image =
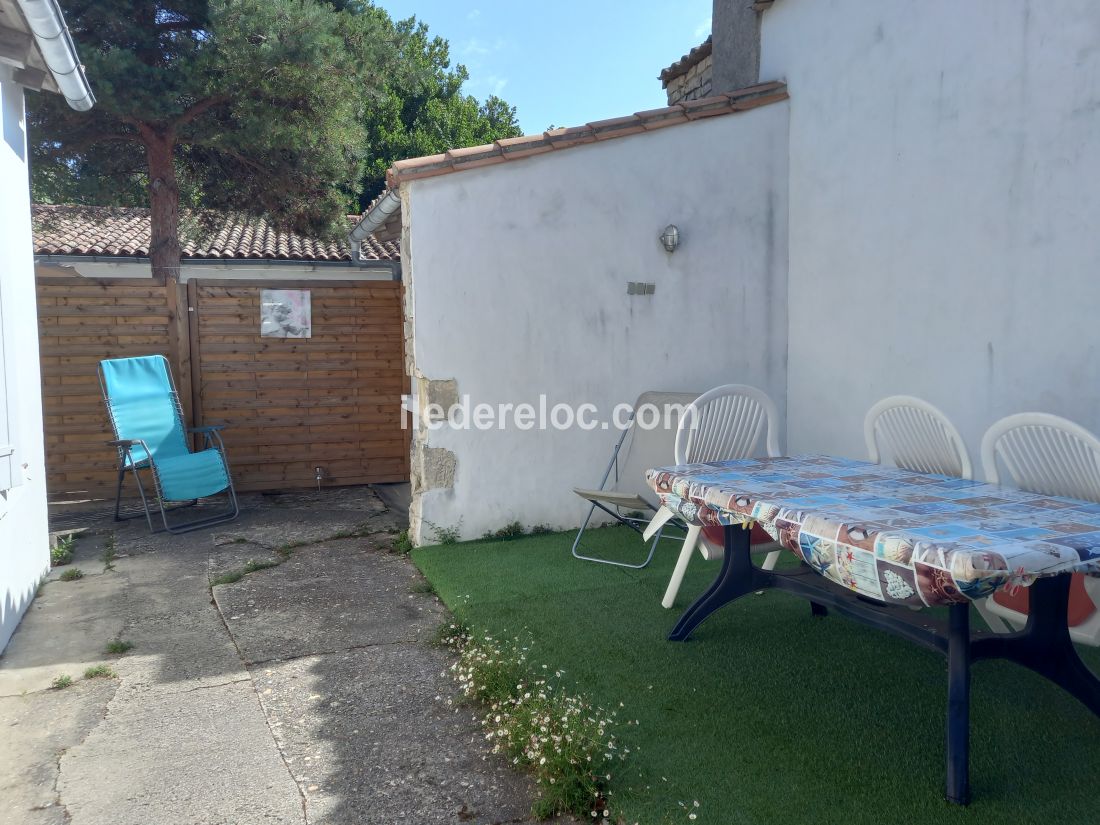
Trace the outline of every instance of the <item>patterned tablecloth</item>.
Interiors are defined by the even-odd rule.
[[[1028,586],[1036,577],[1068,572],[1100,573],[1100,504],[1036,494],[974,481],[927,475],[838,457],[810,455],[689,465],[649,470],[646,479],[665,505],[691,523],[705,526],[757,522],[774,538],[824,576],[859,593],[883,602],[925,606],[981,599],[1001,587]]]

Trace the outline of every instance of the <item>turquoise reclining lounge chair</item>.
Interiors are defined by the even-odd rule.
[[[99,372],[104,399],[116,439],[108,443],[119,451],[119,464],[115,519],[140,517],[120,515],[121,490],[126,472],[131,470],[137,484],[150,530],[156,532],[148,499],[139,471],[150,470],[164,528],[170,533],[181,533],[232,520],[240,513],[218,425],[185,429],[179,400],[166,357],[155,355],[101,361]],[[228,508],[190,521],[170,523],[168,503],[196,503],[200,500],[223,492],[228,496]],[[187,433],[202,434],[204,441],[203,450],[190,452]]]

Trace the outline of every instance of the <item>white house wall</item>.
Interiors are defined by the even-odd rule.
[[[1057,412],[1100,432],[1100,335],[1097,322],[1100,275],[1100,4],[1090,0],[935,0],[871,3],[861,0],[781,0],[763,15],[762,79],[786,79],[790,89],[789,342],[788,434],[791,449],[863,456],[862,417],[874,401],[892,393],[915,393],[942,407],[959,427],[975,459],[984,428],[1003,415],[1026,410]]]
[[[414,337],[414,376],[435,381],[457,379],[457,393],[475,403],[534,403],[594,403],[605,416],[616,403],[631,402],[644,390],[701,391],[721,383],[744,382],[764,388],[783,407],[786,382],[787,104],[776,104],[755,110],[406,184],[403,258]],[[425,445],[454,454],[454,482],[425,491],[413,508],[413,537],[432,538],[420,525],[457,526],[467,538],[514,520],[562,527],[578,525],[587,507],[571,488],[595,485],[604,469],[617,433],[608,430],[522,431],[510,426],[504,430],[432,431]],[[669,222],[679,226],[683,243],[673,255],[666,254],[656,238]],[[627,295],[628,281],[655,283],[653,296]]]
[[[35,289],[31,243],[31,233],[22,88],[10,81],[7,67],[0,66],[0,265],[0,332],[15,352],[0,369],[5,371],[0,389],[6,384],[9,404],[14,407],[12,439],[23,483],[0,493],[0,652],[4,648],[35,593],[39,578],[49,570],[49,554]]]

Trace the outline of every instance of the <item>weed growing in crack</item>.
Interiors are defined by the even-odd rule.
[[[115,533],[111,532],[107,536],[104,542],[104,547],[102,555],[102,559],[104,563],[104,572],[114,570],[115,568],[113,563],[117,556],[117,539]]]
[[[120,655],[125,653],[132,649],[134,645],[131,641],[116,638],[109,641],[105,647],[105,651],[109,654]]]
[[[117,675],[113,669],[106,665],[101,664],[87,668],[83,674],[85,679],[110,678],[110,679],[117,678]]]
[[[56,677],[51,683],[51,689],[56,690],[61,690],[71,686],[75,681],[67,674],[63,674]]]
[[[409,536],[409,532],[407,529],[396,534],[393,544],[393,552],[401,554],[408,554],[413,548],[411,540]]]
[[[71,563],[73,559],[73,549],[75,542],[75,535],[69,535],[58,539],[56,546],[51,548],[51,566],[62,566]]]
[[[85,574],[80,568],[71,568],[64,571],[59,577],[59,580],[69,582],[78,580],[83,578]]]
[[[234,583],[239,581],[247,575],[254,572],[279,566],[283,560],[275,560],[248,560],[244,566],[227,572],[210,580],[210,587]]]

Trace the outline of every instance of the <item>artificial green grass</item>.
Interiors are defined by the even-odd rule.
[[[829,823],[884,825],[888,823],[1091,823],[1099,812],[1100,722],[1070,696],[1032,673],[1006,662],[982,662],[973,668],[971,723],[972,804],[967,809],[949,805],[943,800],[946,669],[944,658],[884,633],[835,616],[812,620],[807,602],[776,591],[746,597],[711,616],[686,643],[669,643],[665,637],[687,605],[715,576],[717,565],[694,559],[673,610],[659,607],[678,547],[667,541],[649,568],[634,572],[571,558],[572,534],[549,534],[502,542],[475,542],[415,550],[411,556],[446,604],[475,630],[531,636],[535,662],[564,670],[580,693],[640,725],[621,728],[619,735],[632,754],[613,784],[612,809],[629,823],[687,822],[692,811],[698,823]],[[589,532],[591,548],[640,559],[641,541],[630,530],[615,528]],[[1100,670],[1100,654],[1084,651],[1090,666]]]

